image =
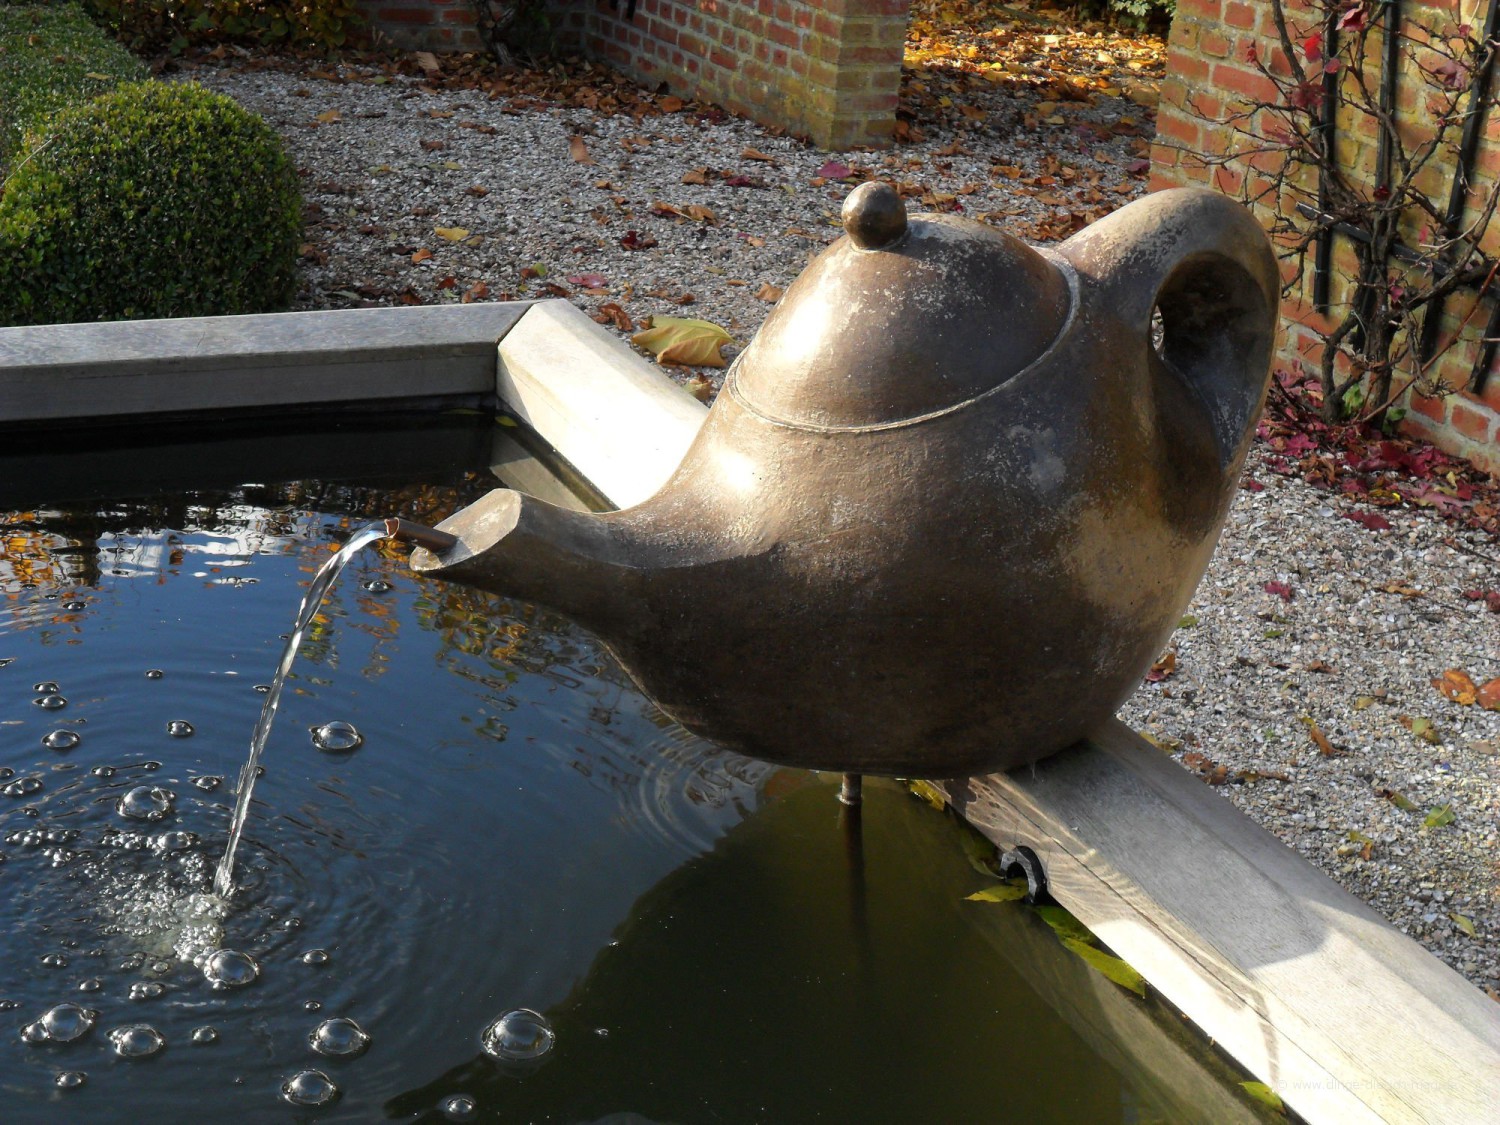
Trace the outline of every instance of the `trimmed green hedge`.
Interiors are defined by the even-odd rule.
[[[53,6],[10,6],[0,0],[0,175],[20,146],[24,130],[56,111],[107,92],[121,82],[143,80],[149,76],[145,66],[96,27],[82,9],[72,3]]]
[[[98,99],[54,113],[42,130],[31,132],[0,197],[0,325],[266,312],[288,306],[296,290],[295,264],[301,237],[301,201],[294,170],[278,137],[263,120],[226,97],[194,85],[146,82],[123,85]]]

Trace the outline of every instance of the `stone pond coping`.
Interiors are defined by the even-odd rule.
[[[1312,1123],[1480,1121],[1490,1119],[1500,1081],[1500,1006],[1122,724],[1115,723],[1084,744],[1016,772],[940,783],[951,805],[1003,849],[1025,844],[1039,855],[1053,895],[1220,1046]],[[0,427],[76,427],[88,421],[322,409],[332,405],[498,403],[537,432],[613,504],[626,507],[653,493],[676,467],[707,413],[703,406],[566,301],[0,329]]]
[[[554,300],[0,328],[0,428],[77,430],[87,426],[177,419],[215,421],[255,415],[281,416],[342,409],[440,409],[446,406],[505,404],[507,409],[568,456],[586,479],[610,481],[605,497],[625,507],[652,494],[676,467],[707,409],[571,304]]]

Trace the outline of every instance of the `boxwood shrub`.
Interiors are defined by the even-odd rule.
[[[30,131],[0,195],[0,325],[265,312],[288,306],[295,292],[295,266],[301,234],[301,202],[294,171],[278,137],[262,119],[225,97],[192,84],[128,83],[98,98],[60,111]]]
[[[144,65],[92,23],[82,9],[72,3],[46,6],[12,6],[0,0],[0,176],[20,145],[24,130],[65,106],[80,103],[114,88],[119,82],[144,80],[149,75]]]

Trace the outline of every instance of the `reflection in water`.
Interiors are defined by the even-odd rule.
[[[1188,1118],[1132,1077],[1129,1050],[1095,1052],[1024,983],[1059,974],[1009,964],[994,948],[1029,948],[1021,931],[977,931],[962,897],[978,886],[945,820],[888,786],[870,786],[861,850],[850,850],[830,784],[727,754],[665,721],[589,635],[532,606],[410,576],[400,547],[367,549],[309,627],[247,820],[232,910],[205,894],[231,815],[225,775],[237,768],[298,594],[352,528],[390,514],[431,525],[492,483],[476,475],[459,483],[392,488],[297,483],[0,516],[0,779],[17,793],[0,797],[0,1008],[20,1030],[70,1002],[98,1016],[54,1016],[59,1029],[95,1023],[65,1044],[0,1035],[5,1122],[196,1120],[207,1106],[233,1120],[274,1120],[318,1104],[317,1120],[752,1121],[1141,1121]],[[534,1059],[494,1059],[482,1049],[484,1029],[527,1008],[547,1022],[509,1027],[506,1042],[551,1047]],[[55,712],[32,705],[39,684],[68,700]]]

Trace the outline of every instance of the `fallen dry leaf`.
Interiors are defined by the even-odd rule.
[[[583,137],[575,134],[569,139],[569,146],[570,156],[573,161],[581,164],[592,165],[596,163],[590,155]]]
[[[1500,711],[1500,676],[1488,681],[1476,689],[1476,701],[1483,709],[1491,711]]]
[[[1335,747],[1327,737],[1320,729],[1312,718],[1308,716],[1302,716],[1301,721],[1307,726],[1310,737],[1323,757],[1329,757],[1340,756],[1345,752]]]
[[[783,289],[773,285],[768,282],[763,282],[755,294],[757,298],[768,303],[776,303],[783,295]]]
[[[340,122],[342,120],[340,111],[332,109],[316,115],[315,119],[319,122],[325,124],[331,124]]]
[[[732,338],[719,326],[709,321],[662,316],[652,318],[650,329],[633,335],[632,343],[653,353],[660,363],[699,366],[724,367],[725,362],[720,352],[721,345],[732,343]]]
[[[1463,706],[1469,706],[1475,703],[1478,696],[1479,689],[1465,671],[1456,668],[1444,671],[1439,679],[1431,680],[1431,685],[1446,698]]]
[[[742,151],[741,158],[768,163],[776,163],[776,158],[772,156],[759,151],[751,147],[747,147]]]
[[[1155,662],[1145,676],[1145,681],[1152,683],[1161,682],[1174,674],[1177,664],[1177,655],[1175,651],[1168,651]]]
[[[446,146],[442,140],[432,139],[425,139],[420,141],[420,147],[428,151],[436,151],[441,150]]]
[[[447,241],[460,241],[468,237],[471,233],[468,229],[460,227],[436,227],[434,233]]]
[[[462,303],[470,303],[481,300],[489,296],[490,290],[487,284],[483,280],[475,282],[465,293],[462,298]]]
[[[618,303],[610,302],[599,305],[591,317],[598,323],[610,325],[623,332],[633,332],[636,326],[632,319]]]
[[[430,249],[422,248],[412,254],[411,261],[414,264],[419,264],[424,261],[431,259],[433,255]]]
[[[681,177],[681,183],[688,185],[707,185],[709,181],[709,170],[705,167],[691,169]]]
[[[718,220],[716,214],[707,206],[696,204],[692,204],[683,209],[686,216],[694,220],[711,224],[717,224]]]
[[[427,51],[416,51],[413,56],[419,67],[425,72],[432,74],[441,70],[440,62],[434,53]]]
[[[1397,716],[1398,722],[1404,727],[1415,735],[1428,743],[1438,744],[1441,740],[1431,720],[1423,717],[1415,717],[1402,714]]]
[[[680,111],[686,104],[683,99],[674,95],[666,95],[659,99],[657,104],[662,111],[669,113]]]
[[[713,396],[713,383],[709,378],[700,374],[691,377],[686,384],[686,390],[702,403],[708,403]]]

